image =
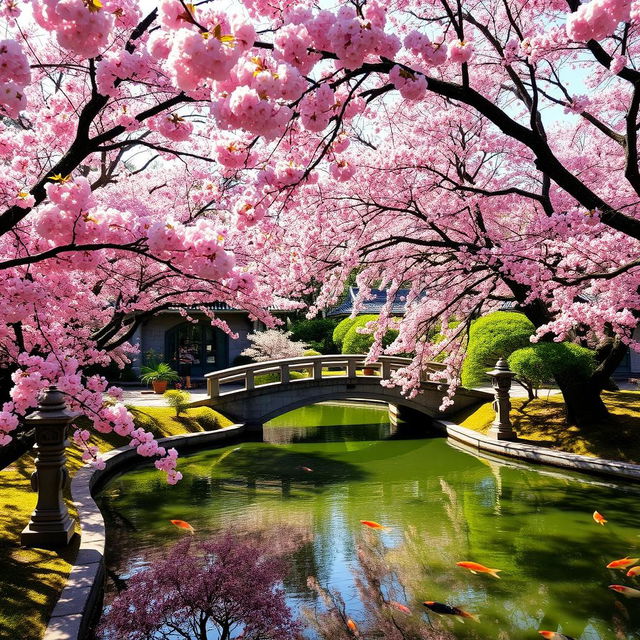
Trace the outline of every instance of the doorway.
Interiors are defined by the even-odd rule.
[[[228,359],[229,351],[228,336],[222,331],[213,327],[205,321],[196,323],[188,322],[182,323],[166,331],[165,336],[165,356],[173,369],[178,370],[178,352],[181,345],[185,345],[194,358],[191,373],[192,378],[202,378],[207,373],[228,367]]]

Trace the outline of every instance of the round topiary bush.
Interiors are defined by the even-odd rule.
[[[497,360],[501,357],[506,358],[516,350],[530,345],[530,337],[535,333],[535,327],[522,313],[497,311],[479,318],[472,323],[469,333],[469,339],[466,356],[462,369],[462,385],[469,387],[490,383],[486,372],[495,366]]]
[[[359,333],[358,329],[363,328],[370,322],[379,320],[379,315],[367,314],[357,317],[344,338],[342,349],[342,353],[347,354],[364,354],[368,352],[374,342],[374,338],[373,334],[365,333]],[[393,329],[387,331],[382,342],[384,348],[394,341],[398,335],[398,331]]]
[[[344,353],[343,346],[343,342],[345,337],[347,333],[358,318],[346,318],[339,322],[335,328],[333,332],[332,337],[333,341],[338,348],[341,353]]]
[[[514,351],[508,359],[510,368],[520,377],[528,379],[534,386],[538,387],[553,380],[556,375],[570,375],[576,378],[587,379],[592,373],[595,366],[595,355],[593,351],[570,342],[541,342]]]

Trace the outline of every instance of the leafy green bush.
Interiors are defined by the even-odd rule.
[[[280,381],[280,374],[277,372],[272,372],[258,375],[254,377],[254,382],[256,386],[278,382]],[[290,379],[298,379],[307,378],[308,374],[296,371],[290,371]]]
[[[463,385],[470,387],[488,383],[487,371],[493,368],[500,357],[507,357],[516,350],[530,345],[530,338],[536,330],[534,326],[522,313],[512,312],[496,311],[474,321],[470,327],[469,338],[466,357],[462,369],[462,381]]]
[[[556,375],[570,375],[576,378],[588,378],[594,370],[595,364],[595,355],[593,351],[569,342],[541,342],[514,351],[508,359],[510,368],[519,376],[530,380],[534,386],[538,387],[545,383],[551,382]]]
[[[380,316],[371,314],[366,314],[357,317],[349,330],[343,340],[342,353],[347,354],[364,354],[368,352],[374,341],[373,334],[363,334],[358,332],[357,329],[365,327],[368,322],[377,321]],[[382,342],[384,348],[394,341],[398,334],[398,330],[387,330]]]
[[[141,376],[140,378],[142,382],[147,383],[158,381],[176,382],[180,380],[180,377],[177,372],[171,368],[169,364],[161,362],[154,366],[143,366],[141,369]]]
[[[346,335],[358,318],[348,318],[343,319],[335,328],[332,335],[332,339],[336,346],[338,350],[342,353],[344,353],[343,347],[343,343]]]
[[[166,400],[168,405],[176,410],[176,416],[179,416],[187,410],[191,401],[191,394],[185,391],[176,389],[167,391],[162,395]]]
[[[309,319],[301,320],[292,324],[290,328],[293,340],[299,341],[309,345],[315,350],[321,353],[329,354],[338,352],[338,349],[333,339],[333,333],[338,323],[338,318],[315,318]]]
[[[322,355],[319,351],[312,349],[309,349],[304,351],[304,356],[317,356]]]

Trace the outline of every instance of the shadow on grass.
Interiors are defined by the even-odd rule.
[[[601,395],[611,415],[607,419],[580,426],[566,424],[564,403],[561,395],[546,396],[533,400],[524,406],[525,398],[513,399],[511,416],[513,424],[521,442],[533,445],[558,449],[574,453],[636,463],[640,463],[640,392],[622,391],[618,392],[605,392]],[[490,403],[460,412],[453,417],[454,421],[463,426],[482,432],[486,432],[495,415]]]
[[[30,477],[35,466],[33,454],[25,454],[0,474],[0,637],[24,640],[39,640],[42,636],[49,616],[65,583],[79,546],[79,536],[75,536],[67,547],[59,551],[24,548],[20,546],[20,533],[27,524],[36,502],[36,494],[31,490]]]
[[[553,447],[572,452],[637,463],[640,459],[640,395],[636,392],[606,392],[602,395],[611,415],[607,420],[599,420],[589,424],[579,426],[566,424],[564,405],[560,396],[550,397],[548,401],[541,399],[535,400],[519,412],[515,401],[513,415],[514,425],[522,441],[541,446]]]

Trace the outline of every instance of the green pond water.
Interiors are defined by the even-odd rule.
[[[282,416],[265,427],[265,442],[246,442],[182,457],[178,466],[185,478],[175,487],[168,486],[154,469],[142,466],[108,482],[98,500],[107,522],[109,578],[106,602],[114,595],[114,582],[140,570],[183,535],[169,523],[170,518],[188,520],[203,538],[229,526],[239,533],[293,527],[301,536],[300,546],[290,553],[291,570],[284,586],[293,609],[318,604],[307,584],[308,575],[343,595],[350,616],[358,621],[364,612],[353,574],[358,570],[356,546],[371,535],[379,536],[407,594],[403,602],[416,611],[424,599],[454,604],[480,616],[480,622],[437,619],[459,638],[518,640],[539,638],[538,629],[557,630],[578,640],[640,639],[640,599],[628,599],[606,588],[613,583],[640,588],[640,578],[626,578],[625,573],[604,568],[613,559],[640,556],[640,489],[636,486],[474,455],[438,437],[417,438],[389,427],[386,409],[357,406],[315,405]],[[455,565],[459,561],[472,561],[503,570],[501,580],[471,573]],[[359,520],[373,520],[391,528],[381,532],[365,531]],[[597,525],[591,517],[596,508],[610,520],[605,527]]]

